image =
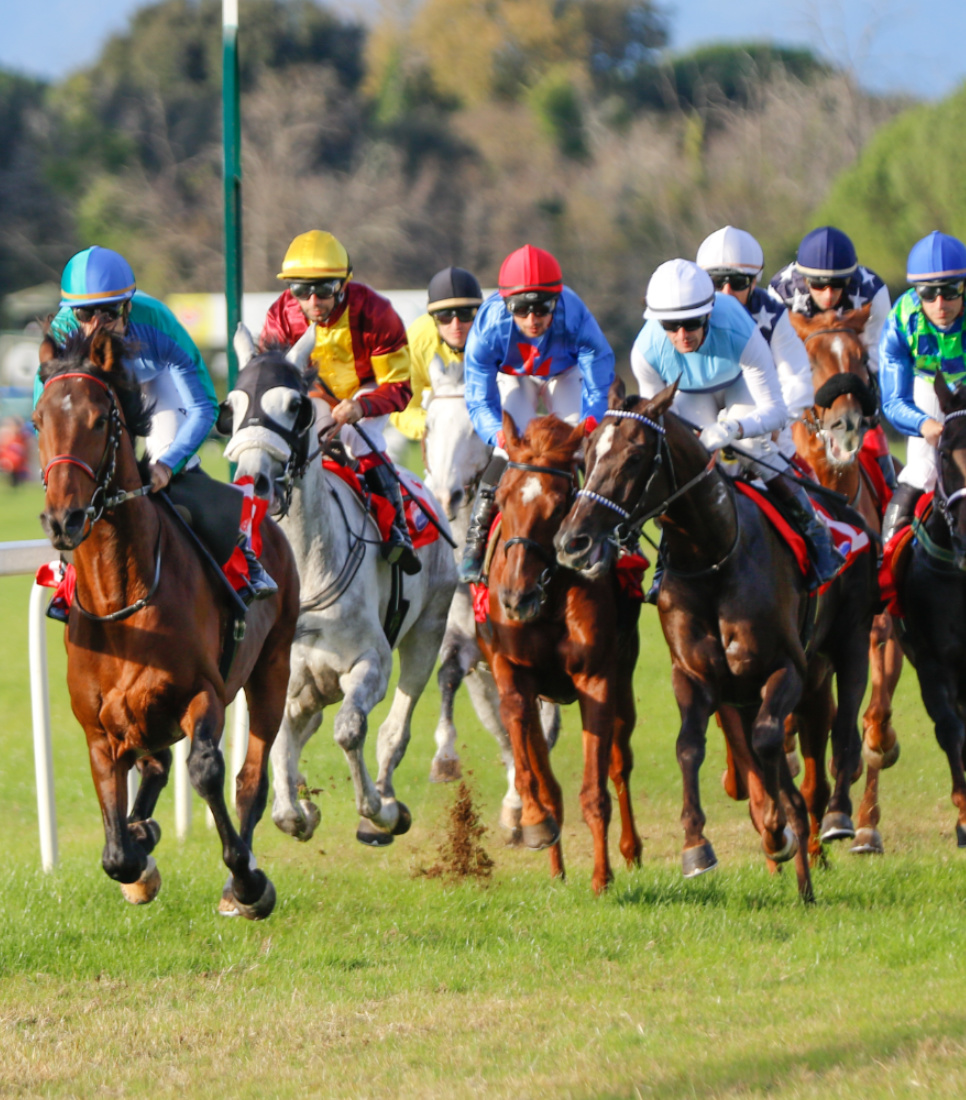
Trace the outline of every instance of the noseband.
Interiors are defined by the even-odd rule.
[[[524,536],[516,536],[504,541],[504,554],[514,545],[521,545],[527,550],[531,550],[544,562],[546,567],[539,576],[536,586],[539,592],[541,609],[546,602],[548,585],[558,569],[558,564],[555,555],[547,550],[537,541]],[[575,482],[574,474],[570,471],[533,464],[509,461],[506,468],[551,475],[564,478],[569,482],[572,490]]]

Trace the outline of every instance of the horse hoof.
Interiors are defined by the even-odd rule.
[[[533,850],[539,850],[550,847],[559,841],[560,833],[556,822],[552,816],[548,815],[543,821],[534,825],[521,825],[521,832],[522,841],[525,846]]]
[[[801,769],[800,760],[797,751],[786,753],[786,759],[790,775],[793,778],[797,777]]]
[[[501,828],[512,834],[520,835],[520,828],[522,808],[510,806],[504,803],[501,807],[499,822]]]
[[[784,846],[779,852],[775,853],[770,852],[766,845],[764,836],[762,839],[762,850],[767,858],[778,864],[789,861],[794,858],[798,851],[799,845],[798,838],[790,826],[786,825],[784,829]]]
[[[434,758],[431,765],[430,776],[430,782],[437,783],[446,783],[461,779],[462,773],[459,758]]]
[[[826,814],[823,818],[820,830],[820,838],[823,843],[843,839],[853,839],[856,835],[854,826],[848,815],[840,812]]]
[[[966,848],[966,827],[958,823],[957,822],[956,831],[957,844],[959,848]]]
[[[884,854],[884,848],[881,837],[877,829],[866,827],[861,827],[856,831],[854,843],[850,849],[851,854]]]
[[[401,802],[397,802],[398,810],[398,818],[395,826],[391,831],[393,836],[398,836],[406,834],[410,830],[412,823],[412,819],[411,814],[407,806]]]
[[[265,876],[265,887],[260,897],[254,903],[247,905],[240,902],[232,891],[235,909],[235,913],[224,913],[224,915],[239,915],[249,920],[264,920],[272,913],[276,903],[276,892],[272,881]],[[219,912],[223,912],[222,907],[224,900],[224,893],[219,908]]]
[[[121,884],[121,891],[124,897],[129,903],[137,905],[146,904],[154,900],[161,888],[161,877],[153,856],[148,856],[146,867],[139,877],[135,882],[127,884]]]
[[[523,847],[522,831],[519,826],[515,828],[507,830],[505,836],[504,846],[510,848],[518,848]]]
[[[364,845],[377,848],[385,847],[393,843],[394,837],[392,833],[378,828],[368,818],[361,818],[356,833],[356,839]]]
[[[888,769],[893,766],[899,758],[900,752],[900,746],[897,740],[890,749],[885,753],[868,748],[863,742],[862,757],[868,767],[882,770]]]
[[[702,843],[689,849],[685,849],[682,854],[682,870],[684,878],[694,878],[714,869],[718,864],[712,845],[707,840]]]

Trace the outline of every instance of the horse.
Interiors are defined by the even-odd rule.
[[[225,453],[237,464],[236,477],[252,477],[255,495],[267,501],[293,547],[302,589],[285,713],[272,754],[275,789],[272,818],[282,831],[305,842],[312,836],[320,820],[318,808],[305,794],[307,785],[298,765],[306,743],[321,724],[324,708],[342,702],[334,721],[334,738],[346,756],[360,818],[356,838],[368,846],[386,846],[412,826],[409,808],[396,798],[392,777],[409,743],[412,713],[435,665],[457,577],[452,551],[441,537],[417,550],[423,571],[405,579],[401,617],[391,628],[393,643],[387,636],[387,615],[397,580],[378,552],[380,533],[357,492],[307,453],[309,435],[320,401],[307,395],[314,373],[303,373],[278,350],[256,355],[250,335],[242,329],[235,342],[242,370],[219,415],[219,429],[232,435]],[[390,711],[377,733],[378,774],[374,783],[365,765],[364,750],[370,710],[385,696],[393,669],[393,648],[399,651],[399,678]],[[439,505],[430,497],[429,506],[441,517]],[[250,396],[261,395],[253,408]]]
[[[830,584],[827,596],[813,605],[791,553],[756,504],[734,489],[689,427],[669,410],[677,385],[668,386],[652,399],[626,398],[620,382],[611,387],[608,412],[589,439],[587,480],[556,536],[557,557],[561,564],[596,575],[613,560],[617,523],[633,533],[650,518],[659,517],[664,533],[665,575],[657,605],[672,661],[672,686],[682,716],[676,752],[683,777],[684,873],[689,878],[710,870],[718,863],[704,830],[706,819],[700,804],[698,774],[705,755],[706,726],[712,712],[722,711],[724,733],[766,857],[775,864],[794,859],[800,896],[808,902],[814,897],[807,852],[817,859],[822,839],[850,826],[849,784],[859,757],[857,717],[867,677],[867,642],[875,580],[874,563],[867,554]],[[798,721],[806,765],[802,794],[794,787],[784,749],[784,722],[794,712]],[[840,703],[831,732],[837,784],[831,794],[822,767],[829,726],[830,672],[835,671]],[[801,631],[815,613],[807,652]]]
[[[499,821],[511,844],[519,843],[522,803],[516,789],[512,744],[499,716],[499,695],[490,670],[481,662],[471,593],[467,584],[457,584],[449,611],[441,650],[437,679],[441,700],[439,721],[434,735],[437,748],[431,764],[430,779],[434,782],[446,782],[461,778],[461,768],[456,746],[457,733],[453,715],[455,693],[464,679],[479,722],[496,738],[507,775],[507,790],[502,801]],[[434,361],[430,366],[432,393],[428,406],[422,447],[427,485],[437,497],[451,525],[458,562],[465,540],[476,487],[492,451],[482,442],[473,427],[465,403],[462,373],[444,369]],[[560,708],[544,699],[540,700],[540,717],[549,749],[555,744],[560,728]]]
[[[868,356],[859,337],[869,319],[869,305],[841,314],[829,310],[812,318],[792,312],[790,319],[809,352],[816,395],[825,403],[819,402],[791,427],[797,451],[810,464],[821,484],[842,494],[876,534],[881,533],[884,505],[858,457],[863,438],[876,409],[872,378],[868,369]],[[871,698],[863,717],[863,758],[867,766],[866,786],[856,819],[856,834],[851,850],[854,854],[882,854],[884,849],[879,829],[878,783],[880,770],[893,766],[901,751],[892,720],[892,701],[902,669],[902,653],[890,612],[884,611],[874,617],[870,639]]]
[[[55,549],[72,553],[77,585],[65,634],[68,686],[73,712],[84,729],[105,832],[102,866],[130,902],[151,902],[162,885],[153,852],[161,831],[151,816],[169,774],[172,744],[189,736],[188,772],[193,786],[211,810],[230,875],[223,892],[220,911],[253,919],[268,917],[275,903],[275,889],[252,854],[253,831],[266,806],[268,754],[282,716],[300,591],[293,556],[281,531],[271,521],[262,524],[263,561],[279,586],[277,594],[250,607],[227,674],[220,665],[233,618],[223,583],[213,583],[176,517],[142,486],[133,439],[147,432],[151,409],[144,409],[137,381],[124,365],[125,345],[121,338],[99,329],[90,339],[76,338],[41,366],[44,389],[34,413],[46,492],[42,524]],[[251,717],[247,757],[235,783],[239,830],[235,831],[224,800],[225,766],[219,747],[227,704],[243,687]],[[127,774],[136,763],[142,777],[132,807],[127,807]]]
[[[630,741],[636,718],[632,678],[639,648],[637,622],[640,605],[621,596],[614,570],[594,578],[557,567],[552,541],[576,489],[577,452],[585,436],[583,423],[574,428],[552,415],[531,420],[521,436],[509,414],[504,413],[503,424],[509,461],[495,497],[503,515],[489,567],[488,619],[477,626],[480,648],[498,687],[501,719],[512,741],[517,790],[522,801],[521,832],[523,843],[533,849],[549,848],[551,876],[565,875],[559,834],[563,821],[562,791],[551,769],[547,744],[537,715],[540,696],[562,703],[579,702],[583,730],[584,774],[580,797],[583,814],[594,840],[593,889],[599,895],[613,879],[606,841],[612,805],[607,787],[608,773],[617,793],[622,825],[619,848],[629,868],[640,864],[641,842],[634,822],[629,785],[633,760]]]
[[[938,743],[947,756],[952,780],[951,799],[958,812],[956,835],[958,847],[966,848],[966,776],[964,772],[964,715],[966,711],[966,590],[966,508],[962,507],[966,491],[966,389],[950,390],[941,372],[937,372],[934,386],[945,421],[938,446],[939,466],[931,513],[923,520],[915,520],[911,558],[897,578],[897,589],[904,615],[900,637],[904,652],[916,669],[923,703],[932,722]]]

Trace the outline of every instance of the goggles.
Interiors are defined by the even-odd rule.
[[[557,302],[557,297],[552,297],[541,300],[531,301],[524,297],[511,297],[506,300],[507,310],[515,317],[525,317],[531,314],[538,317],[548,316],[554,312]]]
[[[850,280],[849,277],[807,277],[805,280],[808,287],[815,290],[834,289],[845,289],[848,285]]]
[[[72,311],[77,321],[83,324],[90,323],[96,317],[100,317],[109,322],[114,321],[123,316],[125,303],[87,307],[73,307]]]
[[[451,323],[455,320],[465,323],[473,321],[478,311],[478,307],[474,306],[443,309],[434,312],[430,315],[440,324],[447,325]]]
[[[313,281],[294,281],[289,283],[289,288],[293,296],[299,300],[309,300],[313,295],[320,299],[327,299],[336,297],[342,289],[343,280],[335,280]]]
[[[694,332],[704,327],[706,322],[706,315],[702,315],[696,317],[680,320],[663,320],[659,322],[666,333],[673,333],[683,328],[686,332]]]
[[[916,292],[921,301],[930,302],[934,301],[939,297],[946,301],[953,301],[963,297],[966,284],[963,280],[939,285],[924,285],[916,286]]]
[[[755,277],[747,274],[734,272],[711,273],[712,282],[716,290],[721,290],[725,285],[729,285],[734,291],[740,292],[749,288],[752,284]]]

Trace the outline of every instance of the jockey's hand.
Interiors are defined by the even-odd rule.
[[[943,425],[931,418],[927,418],[923,423],[920,429],[920,433],[923,439],[933,447],[938,447],[939,440],[942,433]]]
[[[740,437],[741,431],[738,422],[725,419],[710,425],[702,430],[700,437],[700,441],[708,450],[713,451],[723,448]]]
[[[337,405],[333,407],[330,414],[333,420],[341,426],[354,423],[363,418],[364,414],[361,404],[356,400],[349,398],[341,401]]]
[[[161,462],[151,463],[149,467],[151,493],[157,492],[167,487],[171,480],[172,476],[172,470],[165,464]]]

